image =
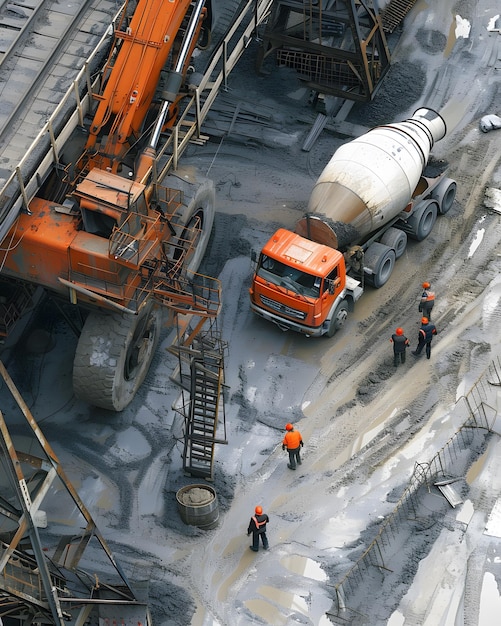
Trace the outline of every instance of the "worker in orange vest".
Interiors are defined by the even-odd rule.
[[[295,430],[292,424],[288,423],[285,428],[286,432],[282,444],[282,450],[288,450],[289,458],[288,468],[292,470],[296,470],[296,462],[299,466],[302,462],[300,456],[300,448],[304,446],[302,437],[299,431]]]
[[[431,290],[431,286],[429,282],[425,282],[422,284],[423,292],[421,296],[420,303],[418,308],[420,312],[422,312],[423,316],[428,318],[429,321],[431,321],[431,312],[433,308],[435,301],[435,293]]]
[[[247,531],[248,537],[252,532],[253,536],[253,543],[250,549],[257,552],[259,548],[259,537],[261,537],[263,547],[266,551],[269,546],[266,531],[266,527],[269,520],[268,515],[264,514],[261,506],[255,506],[255,515],[251,517]]]

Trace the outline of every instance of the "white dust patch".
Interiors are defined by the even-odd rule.
[[[501,499],[498,499],[495,504],[489,516],[484,534],[491,536],[497,537],[501,537]]]
[[[487,188],[485,192],[484,204],[485,206],[494,210],[499,213],[501,213],[501,190],[494,188]]]
[[[468,254],[468,258],[471,258],[480,245],[482,241],[485,234],[485,228],[484,230],[483,228],[478,230],[470,246],[470,248]]]
[[[501,32],[500,28],[495,26],[498,20],[499,20],[500,14],[498,14],[491,18],[488,23],[487,30],[491,32]]]
[[[483,580],[481,594],[481,601],[479,619],[479,626],[491,626],[493,622],[493,616],[499,614],[501,610],[501,600],[497,583],[493,574],[489,572],[485,572]]]
[[[455,33],[456,39],[460,37],[466,39],[469,37],[471,26],[470,22],[466,19],[464,19],[460,16],[456,14],[456,26]]]

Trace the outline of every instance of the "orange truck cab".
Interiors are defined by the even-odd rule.
[[[359,282],[347,276],[344,257],[340,251],[312,241],[285,229],[279,229],[264,246],[258,259],[250,290],[251,309],[258,315],[276,324],[283,330],[293,330],[307,336],[333,335],[344,324],[349,310],[353,310],[355,301],[363,292]]]

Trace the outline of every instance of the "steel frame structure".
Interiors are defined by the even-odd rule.
[[[363,0],[321,0],[317,2],[310,0],[276,0],[273,4],[257,60],[257,69],[261,70],[264,59],[274,52],[279,65],[294,68],[305,85],[317,92],[355,101],[371,101],[390,65],[390,55],[376,3]]]

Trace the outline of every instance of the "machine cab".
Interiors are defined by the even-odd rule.
[[[254,310],[260,313],[256,308],[269,311],[285,319],[290,319],[305,325],[304,334],[312,335],[312,328],[320,328],[330,312],[334,301],[344,289],[345,264],[343,255],[337,250],[312,241],[284,229],[279,229],[264,247],[257,262],[250,294]]]

